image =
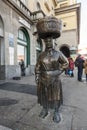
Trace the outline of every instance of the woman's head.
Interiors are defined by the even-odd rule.
[[[53,40],[51,38],[48,38],[44,39],[44,41],[47,49],[48,48],[53,48]]]

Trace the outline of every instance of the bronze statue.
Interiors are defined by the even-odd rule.
[[[48,17],[43,19],[37,23],[37,31],[40,38],[44,39],[45,47],[45,51],[41,53],[38,59],[35,69],[35,76],[37,85],[37,89],[38,103],[43,106],[43,108],[40,114],[40,117],[45,118],[45,116],[47,116],[49,108],[50,108],[54,109],[54,113],[53,120],[55,122],[59,122],[61,119],[59,113],[59,108],[60,106],[63,102],[62,90],[62,86],[60,78],[60,74],[62,73],[64,69],[66,69],[68,65],[68,61],[66,57],[60,51],[56,51],[53,47],[53,38],[59,37],[60,35],[61,28],[59,27],[60,25],[60,23],[56,18],[52,17]],[[41,29],[43,23],[44,27],[42,28]]]

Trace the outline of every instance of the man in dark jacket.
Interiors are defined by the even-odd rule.
[[[24,76],[25,76],[25,64],[23,59],[22,58],[20,63],[19,63],[21,70],[21,75]]]
[[[78,55],[78,56],[75,61],[75,65],[78,69],[78,81],[82,82],[82,78],[83,70],[83,65],[84,61],[81,55]]]

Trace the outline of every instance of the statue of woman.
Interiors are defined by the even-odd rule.
[[[49,107],[50,108],[54,109],[53,121],[55,122],[59,122],[61,119],[59,113],[59,108],[62,103],[63,103],[62,90],[62,86],[60,78],[60,74],[68,67],[68,61],[66,57],[61,53],[63,52],[57,51],[53,48],[53,43],[52,38],[46,38],[45,40],[44,38],[45,46],[45,51],[41,53],[38,59],[35,69],[35,76],[37,85],[37,89],[38,103],[40,103],[41,106],[43,106],[43,108],[39,116],[43,118],[45,118],[48,114]]]

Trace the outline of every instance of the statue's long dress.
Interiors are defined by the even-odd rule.
[[[68,63],[67,60],[64,55],[60,52],[58,52],[54,50],[52,50],[49,54],[48,50],[47,52],[44,52],[39,56],[38,61],[36,65],[35,72],[36,76],[39,76],[39,81],[37,85],[37,89],[38,103],[44,107],[53,108],[55,107],[55,100],[56,102],[57,104],[58,102],[58,105],[62,103],[63,99],[62,94],[62,86],[61,81],[59,77],[61,72],[60,67],[62,63],[62,68],[66,67]]]

